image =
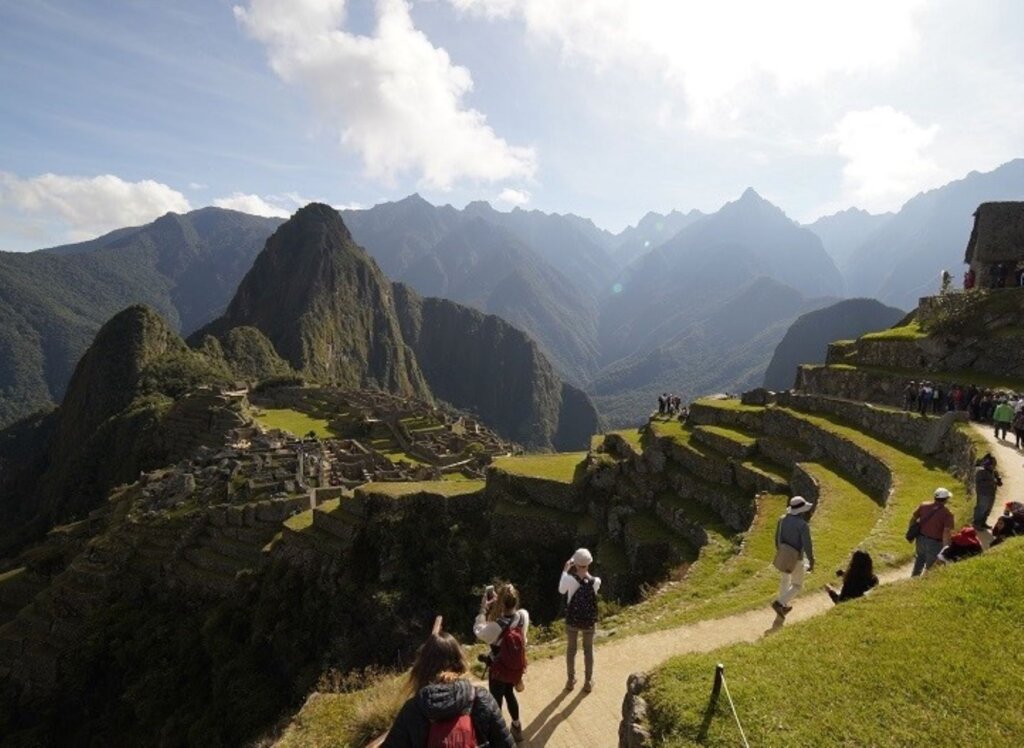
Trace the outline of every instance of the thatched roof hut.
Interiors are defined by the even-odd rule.
[[[1024,260],[1024,202],[987,202],[980,205],[974,214],[975,221],[966,251],[964,262],[976,266],[1004,263],[1012,267]]]

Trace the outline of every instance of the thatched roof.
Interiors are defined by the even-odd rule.
[[[987,202],[980,205],[974,214],[975,222],[965,254],[965,262],[969,263],[973,261],[986,263],[1005,262],[1015,263],[1024,259],[1024,202]]]

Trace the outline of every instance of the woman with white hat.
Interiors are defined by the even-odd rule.
[[[810,530],[806,515],[815,505],[800,496],[795,496],[789,502],[787,512],[777,523],[775,538],[776,552],[774,564],[781,574],[779,597],[770,604],[774,611],[783,619],[791,610],[790,602],[800,593],[805,573],[813,571],[814,557]]]
[[[585,679],[583,690],[589,693],[593,688],[594,683],[593,674],[594,658],[593,653],[593,642],[597,617],[597,601],[596,596],[601,584],[601,579],[590,574],[588,569],[593,562],[592,552],[585,548],[579,548],[566,563],[559,584],[559,594],[567,594],[567,606],[566,619],[568,643],[566,656],[567,668],[566,690],[572,690],[576,685],[575,668],[575,659],[579,635],[582,634],[584,655]]]

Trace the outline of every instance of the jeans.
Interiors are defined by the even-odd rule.
[[[568,680],[575,680],[575,663],[578,635],[582,633],[584,657],[585,679],[588,682],[592,680],[594,663],[593,644],[595,629],[592,627],[588,629],[580,629],[569,626],[567,630],[568,641],[566,654],[567,672]]]
[[[1005,440],[1007,433],[1010,428],[1010,423],[997,421],[995,424],[995,435],[997,438]]]
[[[986,496],[978,494],[977,501],[973,517],[973,526],[980,527],[987,524],[988,517],[993,507],[995,500],[995,496]]]
[[[916,553],[912,573],[913,577],[920,576],[924,570],[929,569],[933,566],[942,547],[941,541],[920,534],[916,539]]]
[[[512,684],[490,679],[488,683],[489,691],[496,700],[499,710],[502,708],[503,699],[507,699],[509,713],[514,723],[519,721],[520,712],[514,684]]]
[[[806,571],[805,570],[803,559],[799,559],[794,570],[790,573],[781,572],[780,589],[778,600],[783,606],[788,607],[791,600],[797,596],[801,590]]]

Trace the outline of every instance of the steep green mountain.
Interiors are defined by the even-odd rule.
[[[563,398],[564,385],[535,342],[527,334],[504,321],[446,300],[421,298],[410,289],[390,283],[370,256],[354,242],[338,212],[327,205],[309,204],[276,231],[240,285],[224,316],[191,336],[196,346],[209,336],[217,337],[227,351],[233,330],[245,325],[260,330],[284,359],[310,379],[353,387],[375,386],[427,398],[434,395],[477,414],[505,436],[535,448],[583,449],[597,425],[597,415],[586,396],[570,389]],[[490,297],[500,304],[503,294],[528,299],[527,291],[514,280],[489,289]],[[467,292],[490,281],[481,277],[479,284],[467,282]],[[473,244],[471,232],[463,245],[471,255]],[[529,278],[521,268],[511,278]],[[457,274],[464,263],[455,263],[450,271]]]
[[[425,376],[434,394],[458,407],[475,412],[487,423],[507,437],[528,445],[567,450],[583,448],[600,426],[596,410],[586,394],[561,381],[537,345],[529,336],[494,315],[487,315],[444,299],[423,298],[403,284],[394,284],[394,298],[405,339],[414,351]]]
[[[413,357],[404,344],[393,304],[390,283],[372,259],[356,245],[337,211],[329,206],[314,203],[301,209],[272,235],[239,286],[224,315],[195,334],[192,342],[198,342],[206,335],[222,336],[235,327],[250,326],[263,331],[278,353],[297,370],[317,380],[354,388],[376,386],[411,395],[429,397],[429,390]]]
[[[776,348],[764,376],[763,387],[774,390],[784,390],[793,387],[796,369],[801,364],[815,364],[824,362],[828,344],[837,340],[850,340],[872,331],[890,328],[906,315],[902,310],[884,305],[873,299],[848,299],[828,307],[810,312],[798,318],[790,327]]]
[[[716,277],[710,270],[721,261],[731,268],[742,268],[751,255],[742,248],[723,248],[694,267],[694,273],[681,279],[676,293],[690,304],[677,304],[673,314],[650,320],[652,326],[644,339],[646,346],[604,367],[587,388],[603,417],[613,426],[634,425],[652,411],[658,395],[667,391],[688,399],[711,392],[735,392],[759,386],[774,349],[796,317],[832,302],[827,298],[808,299],[794,289],[764,276],[748,278],[739,270],[728,278]],[[636,330],[637,339],[644,333]]]
[[[634,226],[629,226],[615,237],[615,246],[612,253],[615,259],[621,266],[625,266],[674,237],[677,233],[706,215],[698,210],[694,209],[686,213],[674,209],[666,215],[650,211]]]
[[[840,269],[844,267],[855,250],[872,234],[893,217],[894,213],[875,214],[856,208],[850,208],[831,215],[824,216],[805,226],[820,238],[826,251]]]
[[[899,212],[866,239],[849,257],[843,268],[849,293],[876,298],[899,307],[913,308],[919,298],[939,291],[941,270],[949,270],[958,281],[963,268],[963,255],[973,222],[973,213],[982,202],[1024,199],[1024,159],[1017,159],[986,173],[971,172],[964,178],[921,194],[908,201]]]
[[[0,253],[0,428],[33,411],[52,406],[61,399],[76,363],[103,323],[118,311],[133,303],[145,303],[159,312],[176,329],[189,333],[221,312],[266,239],[280,221],[214,208],[206,208],[183,215],[170,214],[142,227],[120,229],[92,241],[30,253]]]
[[[80,518],[93,509],[112,486],[134,480],[140,471],[168,463],[204,440],[205,434],[190,426],[188,433],[181,432],[165,421],[175,402],[201,385],[228,384],[247,370],[263,375],[287,370],[279,359],[264,355],[261,363],[234,357],[235,351],[267,349],[257,331],[244,331],[232,342],[230,355],[220,351],[214,357],[188,348],[167,322],[151,309],[136,305],[117,313],[102,328],[77,365],[62,405],[46,416],[22,421],[0,432],[0,524],[10,532],[0,532],[0,548],[14,544],[55,523]],[[210,417],[206,422],[211,429],[218,420]],[[235,369],[235,360],[245,362]]]

